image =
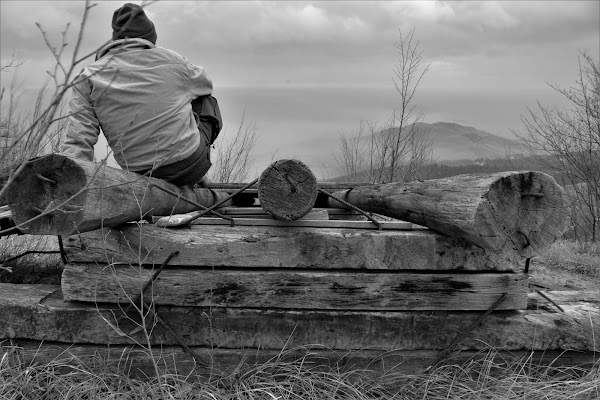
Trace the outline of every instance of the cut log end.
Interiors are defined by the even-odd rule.
[[[567,228],[569,216],[569,205],[564,189],[557,184],[551,176],[538,172],[520,172],[501,177],[491,184],[489,190],[485,196],[487,201],[480,204],[474,224],[484,240],[489,240],[489,247],[498,251],[507,248],[512,248],[523,257],[530,257],[540,253],[547,248],[563,234]]]
[[[297,160],[279,160],[272,164],[261,174],[258,185],[258,198],[263,209],[277,219],[290,221],[298,219],[309,213],[312,209],[316,200],[318,192],[318,184],[315,176],[305,164]]]
[[[79,165],[66,157],[58,155],[37,158],[29,162],[7,190],[7,197],[13,218],[16,223],[25,223],[18,228],[24,233],[31,234],[60,234],[73,231],[80,223],[84,212],[83,208],[85,193],[80,193],[87,183],[87,178],[85,173]]]

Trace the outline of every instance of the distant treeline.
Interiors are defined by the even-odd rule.
[[[430,164],[423,170],[424,179],[436,179],[463,174],[486,173],[493,173],[507,171],[515,171],[532,170],[546,173],[554,177],[557,182],[562,185],[571,184],[552,166],[557,164],[556,159],[552,156],[539,157],[523,156],[514,156],[510,158],[487,159],[481,158],[473,160],[454,161],[448,165],[443,162]]]
[[[534,157],[523,155],[516,155],[509,158],[498,158],[492,159],[480,158],[473,160],[441,161],[441,162],[429,164],[423,167],[420,174],[420,179],[438,179],[463,174],[469,174],[484,173],[488,174],[507,171],[520,171],[529,170],[543,172],[553,176],[557,182],[562,185],[568,185],[573,183],[565,180],[563,176],[556,171],[559,170],[551,167],[558,163],[553,156],[538,157]],[[341,176],[336,178],[327,180],[334,182],[349,182],[348,176]],[[357,176],[358,182],[369,182],[366,172],[363,176]]]

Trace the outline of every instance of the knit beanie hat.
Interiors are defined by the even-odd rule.
[[[113,13],[112,23],[113,32],[112,39],[114,40],[128,38],[140,38],[148,40],[155,44],[156,42],[157,36],[154,25],[147,17],[142,7],[138,5],[130,3],[127,3]]]

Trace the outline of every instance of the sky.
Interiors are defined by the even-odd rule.
[[[511,131],[521,129],[520,116],[538,100],[545,104],[559,104],[563,100],[547,83],[569,88],[577,77],[579,51],[587,51],[597,60],[600,49],[600,1],[345,1],[160,1],[148,5],[145,12],[155,25],[158,37],[157,45],[172,49],[207,70],[214,83],[214,95],[218,98],[224,118],[224,136],[234,136],[244,112],[246,120],[255,123],[259,139],[253,153],[256,176],[273,160],[292,157],[306,162],[318,177],[326,177],[332,170],[331,154],[339,143],[339,136],[352,134],[362,121],[384,122],[398,105],[399,97],[394,88],[393,69],[399,58],[394,43],[413,28],[423,54],[422,66],[430,66],[419,87],[413,104],[425,115],[425,122],[448,121],[474,127],[509,138]],[[42,84],[53,62],[36,23],[40,24],[53,45],[59,45],[64,27],[70,22],[65,53],[69,57],[76,39],[85,3],[81,1],[22,1],[0,0],[2,66],[15,54],[24,62],[17,71],[24,88],[32,92]],[[91,10],[85,26],[80,55],[91,52],[111,37],[111,14],[125,2],[99,1]],[[12,77],[10,72],[1,75],[3,88],[8,86]]]

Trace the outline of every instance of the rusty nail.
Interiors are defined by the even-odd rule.
[[[530,197],[539,198],[543,198],[544,196],[544,194],[542,193],[532,193],[526,192],[528,193],[521,193],[521,198]]]
[[[57,181],[50,179],[44,176],[37,172],[36,177],[39,179],[45,182],[52,183],[50,184],[56,185],[57,183]]]
[[[290,176],[287,174],[285,174],[285,178],[288,183],[290,184],[291,188],[291,192],[294,193],[297,191],[297,187],[296,183],[294,183]]]

